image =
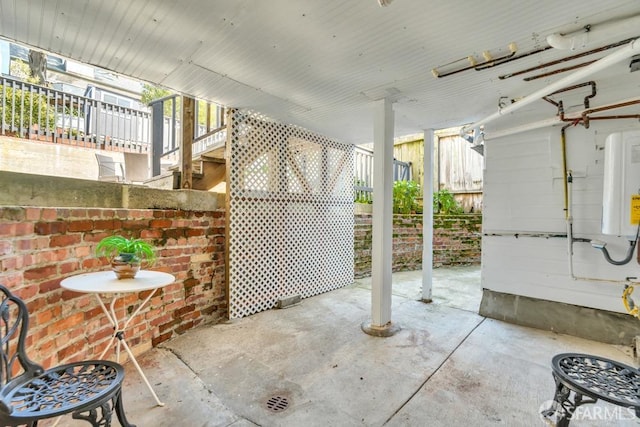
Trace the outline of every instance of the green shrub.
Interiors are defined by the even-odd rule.
[[[0,111],[0,119],[10,126],[9,130],[17,130],[29,128],[29,126],[37,124],[42,129],[53,129],[55,125],[55,118],[54,109],[47,102],[46,96],[34,92],[8,87],[4,88],[0,85],[0,94],[2,111]]]
[[[414,181],[395,181],[393,189],[393,212],[401,214],[409,214],[418,210],[419,206],[417,199],[420,194],[420,185]]]
[[[365,181],[357,179],[358,178],[354,177],[354,203],[372,204],[372,196],[370,192],[358,189],[358,187],[364,187],[366,183]]]
[[[446,215],[453,215],[465,213],[463,209],[459,202],[455,199],[453,194],[445,189],[443,189],[434,193],[433,198],[433,209],[434,213],[438,213]]]
[[[373,203],[372,202],[370,194],[362,191],[356,191],[354,201],[354,203],[369,204]]]

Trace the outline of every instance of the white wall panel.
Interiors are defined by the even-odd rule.
[[[566,239],[558,238],[551,239],[523,237],[485,236],[483,240],[483,270],[482,277],[483,287],[493,291],[601,309],[618,312],[625,312],[620,298],[624,285],[571,279],[569,272]],[[623,280],[626,276],[623,267],[609,266],[598,252],[585,243],[574,244],[574,270],[576,275]]]
[[[593,249],[589,243],[574,243],[574,276],[591,280],[572,279],[570,275],[567,238],[526,237],[528,233],[543,232],[562,236],[566,231],[560,145],[560,127],[555,127],[488,141],[485,177],[483,244],[483,287],[494,291],[619,312],[625,312],[620,298],[624,283],[610,283],[603,280],[624,281],[626,277],[640,276],[640,269],[635,256],[626,266],[615,266],[606,262],[600,251]],[[622,129],[638,128],[634,122],[617,120],[591,124],[591,129],[571,128],[567,129],[567,166],[574,172],[573,199],[574,237],[604,240],[613,259],[623,259],[629,246],[625,239],[600,235],[600,227],[602,206],[603,145],[607,135]],[[528,153],[517,159],[514,153]]]

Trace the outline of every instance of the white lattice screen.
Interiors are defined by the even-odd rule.
[[[342,144],[300,128],[274,122],[256,113],[239,110],[230,113],[228,137],[230,165],[228,189],[230,197],[229,240],[229,318],[238,318],[274,307],[279,298],[299,294],[304,298],[351,284],[353,280],[353,145]]]

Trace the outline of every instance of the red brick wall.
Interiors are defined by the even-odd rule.
[[[449,265],[462,265],[479,264],[481,256],[481,230],[482,216],[478,214],[466,214],[457,216],[434,215],[433,258],[434,267]],[[393,224],[393,254],[392,259],[393,271],[406,271],[422,269],[422,215],[394,215]],[[355,218],[354,241],[354,258],[355,270],[354,274],[356,278],[371,276],[371,256],[372,226],[370,214],[357,214]]]
[[[65,291],[60,286],[61,280],[74,274],[108,269],[107,260],[94,258],[93,251],[96,243],[105,236],[113,234],[140,237],[158,246],[158,261],[154,269],[171,273],[176,277],[176,282],[158,291],[149,304],[129,325],[127,341],[136,354],[204,322],[215,322],[227,316],[225,277],[225,214],[223,210],[208,212],[172,210],[72,208],[0,207],[0,282],[26,301],[30,314],[29,354],[31,358],[48,367],[59,363],[98,357],[107,344],[112,330],[94,296]],[[149,293],[128,295],[117,307],[118,313],[131,313]]]
[[[482,218],[482,214],[464,214],[462,215],[434,215],[433,256],[433,267],[464,265],[481,264]]]
[[[354,218],[354,277],[356,278],[366,277],[371,275],[371,264],[372,230],[372,218],[371,214],[356,214]]]
[[[29,356],[48,367],[55,364],[98,357],[108,342],[112,329],[93,296],[62,290],[60,280],[76,273],[108,270],[107,260],[94,258],[93,251],[99,239],[112,234],[140,237],[155,244],[159,249],[159,259],[154,269],[171,273],[176,276],[176,282],[158,291],[142,314],[131,322],[126,339],[137,354],[202,323],[218,321],[227,317],[225,274],[225,211],[201,212],[177,210],[74,208],[0,207],[0,282],[25,300],[29,309],[31,321],[29,343]],[[434,216],[434,266],[480,263],[481,215],[462,215],[458,217]],[[396,215],[394,221],[394,271],[420,269],[422,256],[422,215]],[[355,277],[371,275],[371,214],[361,214],[355,216]],[[148,293],[128,295],[117,308],[120,314],[133,311]]]

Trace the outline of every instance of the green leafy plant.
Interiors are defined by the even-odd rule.
[[[30,68],[29,64],[20,59],[12,59],[10,62],[10,75],[18,78],[28,83],[35,84],[39,84],[39,79],[33,76]]]
[[[415,212],[419,209],[419,204],[417,199],[420,194],[420,185],[414,181],[395,181],[393,189],[393,213],[408,214]]]
[[[15,89],[11,87],[4,88],[4,96],[2,86],[0,86],[0,104],[2,117],[4,122],[10,124],[13,130],[26,129],[31,125],[37,125],[42,129],[53,129],[55,124],[55,118],[54,109],[47,104],[46,96],[27,90]]]
[[[114,235],[103,238],[98,244],[95,249],[96,256],[100,257],[103,256],[110,258],[119,256],[126,259],[130,262],[146,262],[147,266],[152,266],[156,260],[156,253],[153,245],[140,239],[131,239],[118,235]]]
[[[441,214],[448,215],[455,215],[464,213],[464,210],[458,201],[455,199],[453,194],[449,190],[443,189],[433,194],[433,211]]]
[[[354,178],[354,203],[372,204],[372,196],[371,192],[362,189],[366,187],[366,182],[355,177]]]
[[[163,98],[166,98],[174,94],[170,90],[160,87],[144,83],[143,86],[141,96],[141,103],[149,105],[152,101]],[[164,116],[172,116],[173,112],[173,103],[167,100],[163,104]],[[172,101],[176,103],[176,113],[179,117],[181,105],[180,100],[181,98],[177,97]]]

